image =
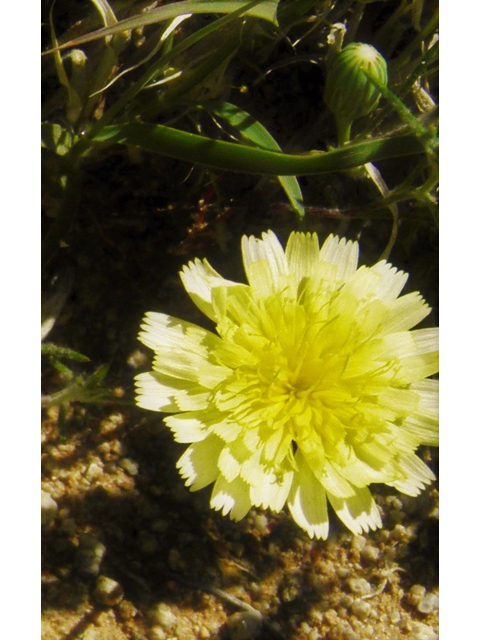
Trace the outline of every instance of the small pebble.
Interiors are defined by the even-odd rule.
[[[410,589],[407,595],[407,602],[413,606],[418,607],[418,606],[425,596],[426,592],[426,588],[422,585],[418,584],[414,584]]]
[[[400,612],[394,609],[389,613],[389,618],[390,622],[394,624],[398,624],[400,622],[401,618]]]
[[[58,510],[58,505],[49,493],[42,490],[41,493],[41,526],[47,526],[54,520]]]
[[[363,578],[350,578],[347,583],[351,591],[356,595],[360,597],[370,594],[372,590],[370,583]]]
[[[164,603],[158,603],[150,612],[150,617],[155,626],[160,626],[166,630],[172,629],[177,621],[177,616],[168,604]]]
[[[413,528],[406,527],[400,524],[396,524],[391,534],[392,538],[399,541],[403,543],[408,543],[414,538],[415,534]]]
[[[103,473],[103,467],[98,464],[94,463],[91,463],[88,468],[85,475],[86,479],[90,482],[94,481],[94,480],[99,478]]]
[[[137,369],[146,365],[148,359],[146,355],[138,349],[131,353],[127,360],[127,364],[134,369]]]
[[[367,539],[363,536],[361,535],[357,535],[353,537],[352,542],[352,548],[360,550],[360,551],[364,549],[367,543]]]
[[[359,620],[364,621],[369,615],[371,611],[372,606],[364,600],[357,599],[359,600],[355,600],[351,606],[351,611]]]
[[[117,611],[119,616],[121,620],[126,621],[130,620],[136,617],[138,612],[134,605],[130,601],[126,600],[122,600],[119,604]]]
[[[138,463],[134,461],[129,458],[122,458],[119,462],[119,466],[123,468],[130,476],[134,476],[138,475],[139,467]]]
[[[371,563],[373,563],[377,561],[380,554],[380,550],[378,548],[371,545],[367,545],[361,552],[361,556],[364,561]]]
[[[412,622],[412,629],[407,637],[407,640],[438,640],[438,635],[432,628],[425,624],[420,622]]]
[[[349,623],[345,620],[341,620],[337,625],[330,630],[329,639],[334,640],[361,640],[360,636],[354,631]]]
[[[123,589],[119,583],[112,579],[102,575],[97,577],[95,589],[93,593],[95,600],[101,604],[109,606],[113,606],[119,603],[123,598]]]
[[[265,535],[269,533],[268,520],[264,513],[259,513],[254,516],[253,521],[254,525],[256,529],[261,535]]]
[[[82,534],[80,537],[80,544],[77,550],[75,560],[75,565],[80,574],[87,576],[97,576],[100,570],[100,566],[106,551],[106,547],[94,536],[90,534]]]
[[[337,576],[341,579],[343,579],[347,577],[351,574],[351,570],[347,567],[339,567],[337,572]]]
[[[432,594],[430,593],[425,595],[425,597],[421,600],[417,606],[417,610],[422,613],[425,614],[433,613],[435,611],[439,608],[439,599],[438,595]]]
[[[239,612],[241,613],[236,613],[229,617],[226,623],[221,627],[220,636],[221,640],[259,640],[262,638],[263,630],[263,622],[261,616],[252,612]]]
[[[403,504],[399,498],[395,496],[392,501],[392,508],[398,511],[402,510],[403,508]]]

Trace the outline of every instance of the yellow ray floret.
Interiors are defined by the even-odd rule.
[[[400,296],[408,276],[383,260],[372,267],[358,267],[358,243],[330,236],[320,249],[316,234],[292,233],[285,250],[271,230],[260,238],[242,238],[242,253],[248,285],[224,279],[205,261],[196,260],[185,266],[180,276],[192,301],[217,325],[215,333],[167,315],[150,312],[145,317],[139,339],[155,353],[151,371],[136,376],[137,404],[144,408],[171,414],[164,419],[177,441],[189,445],[177,465],[186,484],[194,491],[213,483],[211,506],[238,521],[254,506],[280,511],[286,504],[296,522],[312,537],[328,537],[328,502],[350,531],[358,534],[381,526],[381,517],[368,487],[372,483],[384,483],[410,495],[417,495],[435,476],[415,453],[420,444],[438,445],[438,382],[428,377],[438,372],[438,329],[410,330],[428,315],[430,309],[418,292]]]

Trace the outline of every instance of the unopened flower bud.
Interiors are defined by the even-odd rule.
[[[339,133],[339,144],[346,142],[350,136],[350,128],[353,121],[368,114],[376,107],[381,96],[381,90],[376,86],[386,87],[388,82],[387,63],[378,51],[370,45],[361,43],[351,43],[336,56],[328,70],[324,96],[325,102],[334,115],[336,120]]]

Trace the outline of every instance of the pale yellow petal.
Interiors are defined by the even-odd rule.
[[[320,260],[326,262],[336,265],[337,269],[337,273],[336,277],[339,282],[346,282],[355,273],[358,263],[359,251],[358,242],[348,241],[344,238],[340,239],[336,236],[330,235],[324,243],[320,251]]]
[[[231,519],[238,521],[242,519],[248,512],[252,506],[249,495],[249,486],[241,478],[237,478],[232,482],[228,482],[224,477],[220,476],[217,480],[213,489],[211,499],[211,507],[217,510],[221,510],[223,515],[229,514]]]
[[[166,385],[159,381],[157,375],[153,372],[146,372],[137,375],[135,378],[136,396],[136,404],[142,408],[154,411],[178,411],[180,410],[175,400],[175,396],[179,390]]]
[[[201,416],[207,412],[200,412],[188,412],[167,416],[163,420],[173,433],[176,441],[180,443],[191,443],[201,441],[205,439],[209,432],[208,428]]]
[[[227,287],[238,284],[224,278],[212,268],[206,259],[202,261],[195,259],[196,260],[187,264],[180,273],[181,279],[188,294],[197,307],[208,317],[214,321],[218,320],[212,304],[212,289],[219,287]]]
[[[181,476],[185,481],[186,486],[190,487],[192,491],[198,491],[216,480],[219,474],[218,465],[218,459],[224,445],[221,439],[214,435],[210,435],[205,440],[191,444],[176,463]]]
[[[422,297],[418,292],[408,294],[404,295],[390,303],[389,308],[389,314],[385,321],[382,329],[382,333],[387,334],[408,330],[420,323],[426,317],[430,314],[431,310]]]
[[[277,237],[273,232],[262,233],[262,240],[252,237],[243,236],[242,241],[242,248],[243,260],[246,274],[250,285],[255,294],[261,297],[269,295],[277,291],[282,277],[288,273],[288,264],[286,259],[284,250]]]
[[[407,384],[418,381],[437,373],[439,368],[438,345],[438,328],[416,330],[400,332],[383,337],[382,341],[385,349],[385,359],[395,357],[399,364],[399,368],[396,378],[399,383]]]
[[[140,407],[156,411],[170,412],[183,411],[191,411],[207,408],[210,393],[203,387],[196,383],[166,376],[154,371],[152,372],[147,372],[137,375],[135,379],[136,391],[137,396],[136,401]]]
[[[314,537],[326,539],[328,537],[329,525],[327,503],[325,490],[321,483],[316,479],[300,452],[296,452],[295,459],[298,469],[294,476],[288,500],[288,506],[292,516],[299,526],[305,530],[312,539]]]
[[[317,234],[306,234],[293,232],[289,238],[286,249],[286,255],[289,272],[294,276],[297,286],[301,283],[302,279],[309,277],[317,279],[320,262],[320,256],[318,239]]]
[[[340,466],[331,464],[327,459],[323,470],[321,482],[327,492],[341,498],[347,498],[356,495],[357,489],[346,479],[339,472]]]
[[[408,274],[398,270],[384,260],[383,260],[375,264],[371,269],[372,272],[378,274],[380,278],[377,285],[376,292],[376,296],[386,303],[391,303],[397,298],[404,287],[408,279]]]
[[[229,483],[239,476],[241,468],[241,464],[243,461],[239,455],[238,457],[238,448],[233,450],[229,447],[225,445],[219,457],[218,466],[221,474]]]
[[[415,437],[416,443],[418,445],[424,445],[439,446],[439,425],[438,416],[429,412],[418,411],[404,420],[401,426],[402,429],[406,430]]]
[[[354,496],[347,498],[340,498],[328,493],[327,492],[328,499],[338,516],[351,531],[356,534],[376,529],[382,526],[381,517],[378,508],[373,499],[370,492],[367,488],[359,489],[358,488]]]
[[[241,467],[241,476],[246,483],[250,486],[250,498],[253,505],[278,511],[283,507],[289,493],[293,477],[293,471],[286,466],[281,465],[275,468],[262,464],[260,452],[258,450],[244,462]]]
[[[294,476],[294,472],[290,470],[282,473],[279,471],[275,473],[273,472],[268,476],[264,484],[250,487],[250,498],[253,505],[270,509],[274,512],[278,512],[283,508],[288,497]]]
[[[399,478],[396,482],[387,483],[403,493],[412,496],[416,496],[429,484],[435,479],[435,476],[426,464],[417,456],[413,454],[408,455],[400,454],[394,464],[394,468]]]
[[[221,339],[214,334],[193,324],[162,314],[150,313],[145,316],[145,320],[142,326],[143,332],[138,337],[148,346],[155,350],[155,357],[153,363],[153,369],[159,373],[192,382],[197,382],[207,388],[213,388],[229,375],[229,369],[215,363],[215,349],[221,345]]]

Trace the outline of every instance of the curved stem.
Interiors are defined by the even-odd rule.
[[[221,170],[261,175],[272,175],[279,176],[294,175],[298,176],[340,171],[389,158],[413,155],[421,153],[425,150],[415,135],[381,138],[356,144],[350,144],[327,152],[313,151],[303,154],[289,154],[250,147],[242,144],[215,140],[195,134],[189,133],[158,124],[136,122],[122,125],[114,125],[106,127],[93,138],[92,142],[126,144],[148,151],[196,164]]]

